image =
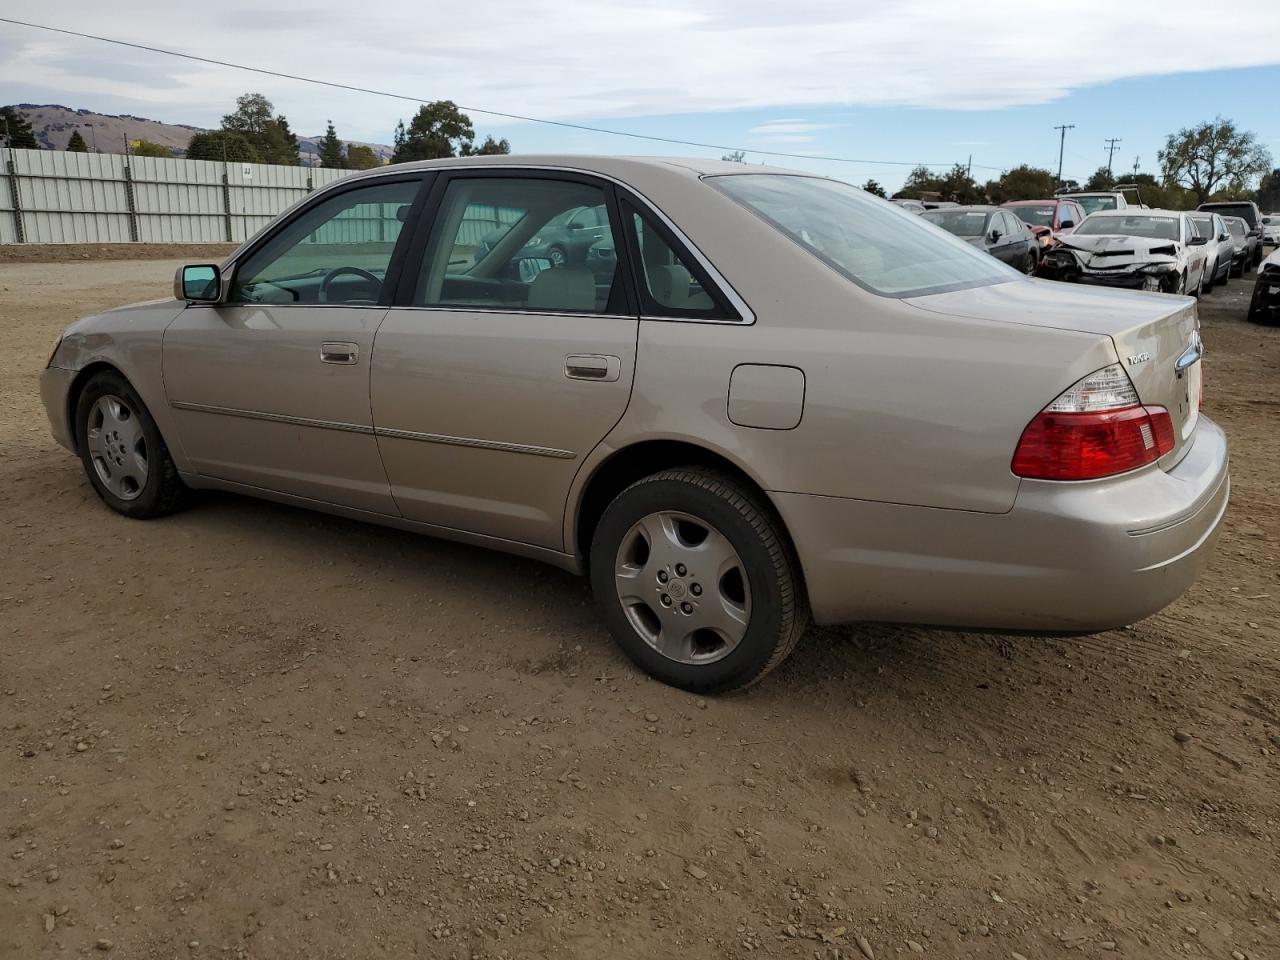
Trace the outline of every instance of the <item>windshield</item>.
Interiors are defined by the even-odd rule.
[[[921,222],[922,218],[875,198],[845,183],[811,177],[772,174],[708,176],[707,182],[756,213],[789,238],[863,288],[884,296],[908,297],[1010,280],[1021,274],[973,246]]]
[[[1091,214],[1100,210],[1110,210],[1117,209],[1118,205],[1115,197],[1107,196],[1078,196],[1071,198],[1076,201],[1086,214]]]
[[[1033,226],[1040,226],[1052,228],[1054,217],[1054,207],[1050,205],[1044,206],[1014,206],[1008,208],[1024,222]]]
[[[1175,217],[1169,217],[1142,215],[1101,215],[1088,217],[1076,231],[1076,235],[1119,235],[1176,241],[1179,239],[1178,222]]]
[[[1253,203],[1216,203],[1202,205],[1201,209],[1214,211],[1223,216],[1231,216],[1241,218],[1250,226],[1257,224]]]
[[[921,215],[923,219],[940,227],[948,232],[961,237],[975,237],[984,236],[986,232],[985,227],[988,217],[987,211],[978,211],[932,210]]]
[[[1238,219],[1234,219],[1226,221],[1229,232],[1238,237],[1244,237],[1247,233],[1246,224],[1242,221]]]

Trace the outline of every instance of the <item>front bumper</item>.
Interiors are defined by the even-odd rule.
[[[815,619],[820,623],[880,621],[1040,633],[1089,633],[1125,626],[1161,610],[1187,590],[1204,566],[1227,504],[1229,489],[1227,445],[1221,428],[1202,416],[1189,450],[1171,471],[1150,467],[1119,477],[1087,482],[1022,481],[1013,508],[1003,515],[782,493],[770,495],[792,534],[799,554]]]
[[[55,441],[73,453],[77,452],[70,421],[70,413],[68,405],[70,390],[78,371],[54,367],[48,367],[40,373],[40,393],[50,424],[50,431]]]
[[[1255,283],[1248,316],[1253,323],[1280,324],[1280,269],[1267,269],[1258,275]]]

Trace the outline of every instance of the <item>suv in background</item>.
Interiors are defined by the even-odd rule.
[[[1280,212],[1274,212],[1263,216],[1263,243],[1273,245],[1280,245]]]
[[[1258,266],[1262,260],[1263,229],[1262,214],[1256,203],[1250,201],[1205,202],[1199,205],[1198,210],[1216,212],[1224,217],[1233,216],[1244,220],[1249,229],[1251,266]]]

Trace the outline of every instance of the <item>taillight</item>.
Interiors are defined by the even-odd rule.
[[[1169,412],[1163,407],[1142,405],[1121,365],[1115,363],[1080,380],[1036,416],[1023,431],[1010,466],[1013,473],[1023,478],[1053,480],[1084,480],[1112,476],[1152,463],[1174,448],[1174,428]]]

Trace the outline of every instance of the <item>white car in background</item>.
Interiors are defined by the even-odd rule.
[[[1263,220],[1264,243],[1274,245],[1280,245],[1280,212],[1264,215]]]
[[[1131,208],[1090,214],[1070,236],[1060,238],[1057,245],[1044,258],[1039,275],[1057,280],[1103,286],[1199,296],[1206,281],[1208,238],[1200,236],[1188,213],[1183,211]]]
[[[1207,292],[1220,282],[1224,285],[1229,282],[1232,273],[1235,254],[1235,244],[1226,224],[1221,216],[1210,211],[1192,211],[1189,215],[1196,227],[1199,234],[1207,239],[1205,246],[1206,254],[1205,276],[1203,290]]]

